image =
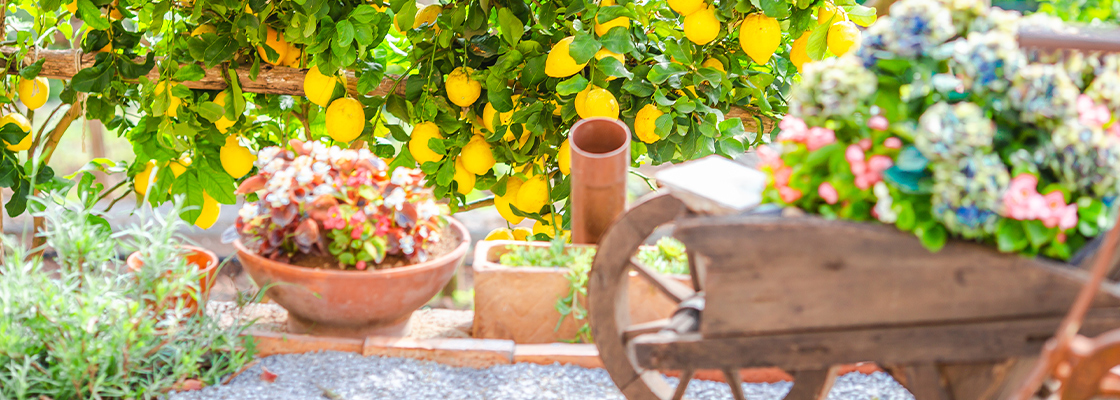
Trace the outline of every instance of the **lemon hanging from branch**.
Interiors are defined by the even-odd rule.
[[[760,64],[767,64],[771,57],[781,44],[781,26],[777,20],[759,13],[755,13],[746,17],[740,26],[739,39],[741,47],[754,62]]]
[[[668,0],[669,7],[682,15],[687,16],[706,7],[706,3],[701,0]]]
[[[463,195],[466,195],[472,192],[474,188],[476,180],[476,176],[465,168],[462,156],[455,160],[453,180],[457,183],[457,192]]]
[[[354,140],[361,134],[365,127],[366,119],[362,105],[360,102],[354,99],[344,97],[333,101],[327,109],[325,118],[328,135],[334,140],[347,143]]]
[[[656,132],[656,121],[664,113],[658,109],[653,103],[646,105],[638,111],[635,117],[634,124],[635,135],[644,143],[653,143],[660,139]]]
[[[20,79],[17,88],[20,100],[29,110],[34,110],[43,106],[46,102],[49,96],[49,83],[47,79],[42,77],[38,77],[33,79]]]
[[[830,52],[838,56],[842,56],[854,49],[858,48],[861,38],[861,34],[857,26],[850,21],[840,21],[831,25],[827,34],[827,45]]]
[[[461,160],[465,169],[473,174],[482,175],[486,174],[496,163],[491,146],[481,135],[475,135],[466,146],[464,146],[461,152]]]
[[[283,37],[273,27],[268,27],[265,41],[262,45],[258,45],[257,49],[261,59],[270,64],[275,65],[280,65],[287,55],[289,46]],[[264,46],[268,47],[278,55],[275,57],[270,57]]]
[[[411,137],[408,143],[408,148],[414,159],[421,165],[427,162],[437,162],[443,159],[444,155],[433,151],[430,147],[430,139],[443,139],[438,127],[434,122],[423,122],[415,126],[411,134]]]
[[[195,221],[194,225],[202,229],[208,229],[214,225],[218,218],[220,211],[220,204],[205,192],[203,192],[203,203],[200,214]]]
[[[619,114],[619,105],[617,100],[611,92],[602,88],[594,88],[588,92],[583,101],[583,106],[576,111],[582,108],[583,112],[579,114],[581,118],[589,118],[600,117],[617,119]]]
[[[708,7],[697,11],[685,17],[683,25],[684,32],[687,38],[694,43],[701,46],[709,43],[717,37],[719,33],[721,24],[715,15],[715,8]]]
[[[570,55],[570,48],[571,44],[574,40],[574,36],[570,36],[561,40],[554,45],[548,54],[546,59],[545,72],[549,77],[562,78],[576,74],[586,66],[586,63],[576,63],[575,59]]]
[[[522,184],[518,192],[516,200],[513,204],[522,211],[533,213],[537,212],[548,203],[549,197],[549,193],[547,183],[547,176],[543,174],[539,174],[531,177]]]
[[[488,233],[484,239],[485,241],[506,240],[514,240],[513,232],[508,228],[497,228]]]
[[[322,107],[327,107],[334,97],[336,92],[340,88],[344,90],[347,83],[347,79],[345,75],[341,74],[334,76],[327,76],[321,73],[318,66],[312,66],[305,75],[303,85],[304,93],[306,98],[313,103]]]
[[[9,124],[14,124],[25,133],[24,137],[17,144],[7,144],[7,149],[13,151],[24,151],[30,149],[32,142],[32,136],[31,132],[32,126],[24,115],[16,113],[9,113],[0,118],[0,128],[1,128]]]
[[[812,61],[812,60],[807,51],[808,40],[813,31],[805,31],[801,36],[793,42],[790,53],[790,61],[795,65],[799,72],[801,72],[804,64]]]
[[[522,184],[522,180],[512,176],[507,179],[506,187],[506,191],[504,195],[495,195],[495,207],[501,216],[511,224],[517,224],[524,220],[524,217],[513,214],[511,207],[511,203],[517,199]]]
[[[569,175],[571,170],[570,164],[571,158],[570,139],[565,139],[561,145],[558,151],[557,160],[559,169],[563,175]]]
[[[213,100],[213,102],[223,108],[223,116],[218,120],[214,122],[217,129],[222,133],[226,133],[231,126],[235,124],[236,121],[228,119],[224,115],[225,102],[228,95],[228,91],[222,91],[217,94]]]
[[[481,92],[481,83],[471,78],[469,74],[473,73],[473,69],[466,67],[457,67],[449,74],[445,83],[447,96],[451,102],[461,107],[468,107],[475,103],[479,97]]]
[[[241,178],[251,171],[257,158],[249,149],[241,146],[237,137],[232,135],[226,138],[226,143],[221,147],[219,152],[221,164],[224,170],[235,179]]]
[[[627,17],[617,17],[606,22],[602,23],[598,23],[598,15],[596,15],[594,29],[597,35],[601,37],[606,35],[610,30],[616,27],[621,27],[628,30],[630,26],[630,19]],[[616,5],[615,0],[604,0],[600,2],[599,7],[602,8]]]
[[[183,100],[169,93],[169,98],[164,115],[169,117],[176,118],[178,109]],[[167,81],[162,81],[154,88],[154,94],[159,97],[167,89],[168,83]],[[173,84],[172,87],[173,87],[178,84]]]

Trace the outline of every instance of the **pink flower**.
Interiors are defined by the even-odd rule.
[[[783,163],[778,153],[768,145],[762,145],[757,147],[756,153],[760,160],[760,169],[764,169],[768,167],[773,171],[775,171],[781,167]]]
[[[1041,198],[1036,191],[1038,178],[1031,174],[1024,173],[1017,176],[1011,180],[1008,190],[1003,197],[1003,201],[1008,217],[1018,220],[1027,220],[1034,219],[1034,212],[1031,203],[1032,197],[1037,196],[1040,204]]]
[[[1111,124],[1106,129],[1106,133],[1112,136],[1117,139],[1120,139],[1120,122],[1115,122]]]
[[[1064,215],[1066,206],[1063,193],[1060,191],[1055,190],[1043,196],[1045,207],[1044,215],[1039,218],[1047,228],[1051,228],[1059,226]],[[1074,225],[1076,222],[1076,209],[1074,209]]]
[[[884,116],[877,115],[870,118],[867,124],[869,128],[874,130],[881,131],[886,131],[889,127],[889,122]]]
[[[850,163],[851,167],[851,171],[854,175],[859,176],[866,174],[869,170],[867,163],[861,160],[859,160]]]
[[[832,143],[836,140],[834,131],[828,128],[814,127],[809,130],[807,141],[806,143],[809,151],[814,151]]]
[[[883,142],[884,147],[892,149],[902,149],[902,142],[900,138],[894,137],[889,137]]]
[[[364,223],[367,219],[367,217],[364,212],[360,210],[353,215],[352,215],[350,223],[356,225]]]
[[[790,204],[801,198],[802,192],[796,189],[788,187],[779,187],[779,194],[783,202]]]
[[[354,227],[351,233],[351,237],[353,240],[357,240],[361,238],[363,231],[363,226],[359,225]]]
[[[871,181],[870,177],[866,174],[857,174],[855,180],[856,186],[862,190],[867,190],[875,183]]]
[[[781,132],[777,138],[778,141],[804,142],[806,140],[808,132],[808,128],[804,121],[799,118],[790,116],[786,116],[779,124]]]
[[[857,143],[861,149],[865,150],[863,151],[868,151],[872,148],[872,144],[873,144],[871,140],[867,138],[863,138],[865,139],[862,139],[858,142]]]
[[[336,206],[332,206],[328,211],[329,216],[323,223],[324,228],[329,229],[343,229],[346,225],[346,221],[341,217],[339,208]]]
[[[359,270],[364,270],[367,266],[365,261],[358,261],[356,265],[356,268]]]
[[[1096,105],[1088,95],[1083,94],[1078,97],[1077,104],[1077,108],[1079,115],[1079,121],[1086,126],[1095,127],[1100,127],[1107,123],[1112,119],[1108,108],[1104,105]]]
[[[860,162],[864,161],[864,150],[854,144],[849,146],[846,150],[845,156],[849,163],[853,163]]]
[[[774,173],[774,178],[776,187],[780,188],[788,186],[789,180],[793,170],[789,167],[783,167]]]
[[[828,204],[835,204],[838,200],[838,193],[834,186],[829,182],[825,182],[820,184],[818,188],[818,195]]]
[[[1063,209],[1059,224],[1059,228],[1064,231],[1076,227],[1078,222],[1078,209],[1076,204],[1069,204]]]
[[[868,162],[868,166],[871,171],[877,174],[881,174],[884,171],[888,169],[893,165],[893,161],[890,157],[883,155],[875,155],[870,158]]]

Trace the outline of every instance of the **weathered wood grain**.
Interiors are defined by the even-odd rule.
[[[929,253],[914,236],[887,226],[808,218],[741,217],[695,218],[679,222],[675,235],[692,251],[710,258],[705,285],[708,302],[700,330],[707,337],[735,336],[806,329],[827,329],[919,323],[934,323],[1064,315],[1084,282],[1085,271],[1055,262],[1005,254],[979,244],[951,241],[939,253]],[[1095,306],[1118,306],[1120,301],[1107,294],[1098,294]]]

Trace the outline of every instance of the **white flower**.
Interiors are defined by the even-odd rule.
[[[313,172],[318,175],[323,175],[327,174],[330,170],[330,165],[324,162],[320,161],[316,161],[311,167]]]
[[[330,185],[325,183],[317,186],[313,189],[312,194],[313,198],[317,198],[324,195],[333,195],[335,192],[334,188]]]
[[[897,214],[892,209],[893,200],[890,195],[889,189],[884,182],[880,181],[874,185],[873,192],[878,200],[874,207],[878,220],[884,223],[893,224],[897,219]]]
[[[413,238],[410,236],[405,236],[400,239],[399,243],[401,249],[404,254],[411,254],[415,251],[414,247],[415,243]]]
[[[411,170],[407,168],[396,168],[393,172],[390,182],[395,185],[402,186],[412,184]]]
[[[401,210],[406,200],[406,195],[403,189],[399,187],[393,190],[384,200],[386,206],[393,209],[397,210]]]
[[[259,205],[254,202],[252,203],[246,203],[239,211],[239,216],[242,220],[247,221],[257,217],[259,214]]]

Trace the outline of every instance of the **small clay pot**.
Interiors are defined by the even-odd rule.
[[[192,293],[185,294],[176,298],[164,299],[159,302],[160,306],[174,304],[174,300],[181,299],[188,311],[188,315],[196,315],[200,310],[196,297],[204,301],[208,298],[210,289],[215,280],[215,276],[219,262],[218,256],[211,251],[196,246],[182,245],[181,248],[188,250],[185,256],[188,264],[197,267],[202,273],[199,283],[200,292],[197,297]],[[140,251],[131,254],[127,259],[127,265],[133,273],[139,272],[144,265],[140,258]]]
[[[455,241],[459,244],[450,252],[425,262],[391,269],[358,271],[317,269],[302,267],[267,259],[245,248],[239,239],[235,243],[241,263],[259,287],[266,288],[268,297],[289,311],[289,328],[292,333],[305,333],[324,336],[363,338],[369,336],[405,336],[408,331],[408,322],[413,311],[425,304],[449,282],[458,266],[462,264],[470,243],[470,236],[463,224],[449,217],[450,234],[442,239]]]

